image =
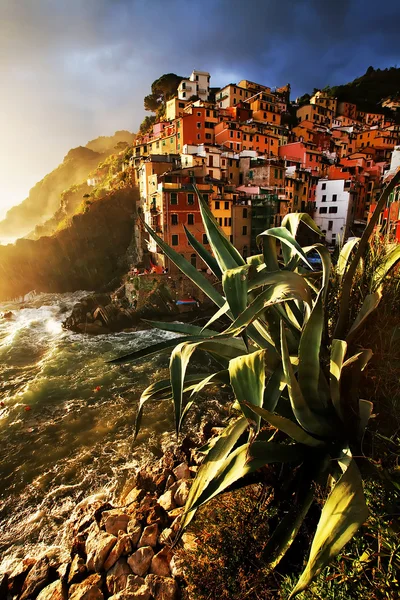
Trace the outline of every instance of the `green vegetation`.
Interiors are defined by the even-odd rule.
[[[343,85],[325,88],[324,90],[333,96],[337,97],[339,101],[345,101],[357,104],[358,109],[383,112],[379,102],[387,97],[400,95],[400,68],[392,67],[384,69],[374,69],[371,65],[367,70],[365,74],[348,83]]]
[[[183,78],[173,73],[169,73],[163,75],[152,83],[151,89],[151,93],[144,98],[144,106],[145,110],[156,113],[159,118],[164,112],[167,100],[175,96],[180,82]]]
[[[188,241],[222,284],[223,295],[190,264],[147,227],[149,232],[167,256],[214,301],[219,309],[203,328],[183,324],[153,323],[156,327],[184,334],[179,340],[170,340],[121,358],[118,362],[133,360],[150,353],[173,348],[170,363],[170,379],[158,382],[145,390],[140,400],[136,424],[138,432],[145,403],[150,400],[173,400],[176,434],[181,430],[186,415],[202,390],[214,383],[230,385],[235,399],[232,416],[222,433],[203,449],[205,458],[192,486],[181,523],[181,533],[191,522],[197,509],[231,487],[245,485],[248,477],[256,474],[274,494],[268,509],[278,511],[280,517],[272,528],[260,558],[264,574],[273,573],[289,551],[311,508],[318,502],[320,514],[312,526],[311,547],[307,563],[290,597],[302,592],[341,551],[367,519],[368,511],[363,489],[363,473],[375,467],[362,458],[362,442],[373,408],[371,402],[360,398],[360,379],[373,352],[358,346],[357,339],[367,320],[382,300],[384,279],[400,259],[400,246],[391,250],[373,273],[355,316],[351,314],[351,295],[363,271],[373,228],[392,189],[400,179],[399,173],[388,185],[362,238],[348,242],[341,250],[334,276],[340,288],[334,312],[328,310],[332,268],[329,252],[321,243],[302,248],[295,239],[300,222],[321,233],[307,214],[288,214],[280,227],[264,231],[257,239],[263,253],[244,260],[219,228],[207,205],[198,193],[204,226],[213,254],[188,235]],[[218,370],[207,376],[187,374],[191,358],[197,350],[210,355],[218,362]],[[313,251],[319,252],[323,272],[313,273],[306,256]],[[230,322],[222,331],[210,328],[222,317]]]

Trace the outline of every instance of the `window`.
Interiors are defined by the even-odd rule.
[[[171,217],[171,224],[174,225],[178,225],[178,215],[176,214],[172,214]]]
[[[215,209],[218,210],[220,209],[220,203],[219,201],[215,201]]]
[[[247,226],[243,226],[242,231],[242,235],[247,235]]]
[[[324,190],[326,190],[326,183],[322,183],[321,189]]]
[[[207,244],[209,243],[208,240],[206,233],[205,235],[204,233],[202,238],[203,244]]]
[[[196,263],[197,257],[195,253],[191,254],[191,259],[190,257],[191,265],[195,267],[197,266]]]
[[[208,133],[207,134],[206,132],[205,137],[207,140],[211,140],[212,138],[212,134]]]
[[[333,227],[333,221],[329,220],[331,221],[328,221],[328,231],[332,231]]]
[[[185,106],[185,104],[181,102],[179,103],[178,104],[179,108],[184,108]]]
[[[197,116],[201,116],[201,112],[197,112]]]
[[[322,202],[326,202],[326,197],[327,199],[326,195],[322,195]]]
[[[188,193],[187,196],[187,202],[189,205],[193,205],[194,203],[194,194],[190,193]]]
[[[274,173],[276,180],[278,177],[278,169],[275,169]]]
[[[188,225],[193,225],[194,223],[194,214],[190,213],[188,215]]]
[[[336,214],[338,212],[338,208],[336,207],[329,207],[329,213],[332,214]]]
[[[320,207],[319,212],[321,214],[326,214],[327,212],[327,207]]]
[[[197,122],[197,128],[200,129],[201,129],[202,124],[200,123],[202,122]]]
[[[209,195],[207,194],[203,194],[203,198],[206,203],[208,204],[209,200]]]
[[[233,138],[233,132],[231,129],[230,133],[230,137]]]
[[[179,238],[178,234],[173,234],[172,237],[172,246],[178,246],[179,242]]]
[[[184,99],[186,96],[186,92],[183,92],[182,95]]]
[[[175,192],[171,192],[170,198],[170,202],[172,205],[176,205],[178,203],[177,198],[177,193]]]
[[[229,210],[229,202],[225,201],[224,204],[224,208],[225,210]]]
[[[335,202],[337,201],[337,194],[333,194],[332,197],[332,201]]]
[[[243,218],[247,218],[248,214],[247,208],[244,208],[243,211]]]
[[[220,226],[222,227],[223,223],[223,219],[221,216],[218,220]]]

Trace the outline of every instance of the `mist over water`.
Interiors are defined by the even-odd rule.
[[[132,365],[109,365],[106,361],[148,344],[170,337],[175,334],[150,330],[137,332],[127,332],[91,337],[64,331],[60,325],[66,313],[84,293],[41,296],[24,303],[9,303],[0,305],[0,312],[10,310],[15,314],[13,320],[0,319],[0,572],[11,558],[35,554],[49,545],[60,544],[62,536],[62,525],[77,502],[91,494],[105,489],[112,490],[128,477],[130,470],[151,455],[152,448],[162,432],[172,430],[171,408],[163,403],[147,411],[137,442],[132,450],[132,432],[137,401],[144,388],[155,380],[167,375],[168,355],[148,359]]]

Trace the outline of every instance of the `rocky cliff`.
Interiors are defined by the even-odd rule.
[[[94,169],[111,154],[121,149],[118,145],[125,143],[131,144],[135,136],[127,131],[120,131],[111,136],[103,136],[91,141],[85,146],[80,146],[69,151],[60,165],[40,181],[30,190],[29,195],[24,201],[9,210],[4,220],[0,222],[0,236],[10,237],[26,235],[37,226],[49,219],[62,207],[63,193],[67,190],[74,192],[74,186],[80,186]],[[81,200],[81,193],[78,199]]]
[[[0,300],[19,297],[32,290],[47,292],[66,292],[80,289],[99,290],[126,270],[126,254],[128,247],[131,255],[135,238],[133,234],[137,216],[136,211],[137,192],[135,188],[128,187],[110,193],[105,197],[93,203],[85,213],[74,215],[70,226],[49,237],[43,237],[37,240],[19,239],[14,245],[0,246]]]

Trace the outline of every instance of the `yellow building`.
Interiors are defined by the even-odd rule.
[[[188,103],[187,101],[177,98],[179,97],[175,97],[170,100],[166,102],[166,112],[165,114],[166,120],[171,121],[175,120],[178,117],[182,116],[185,108]]]

